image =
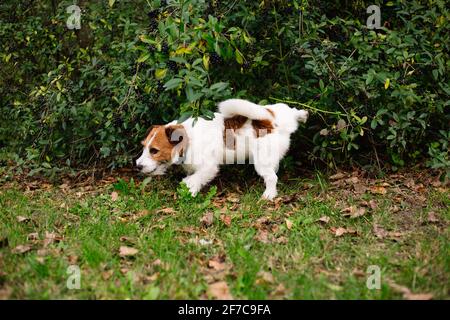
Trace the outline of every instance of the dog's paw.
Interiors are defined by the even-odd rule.
[[[272,201],[277,195],[277,191],[275,190],[270,190],[266,189],[262,196],[262,199],[268,200]]]
[[[182,181],[185,183],[189,190],[191,194],[191,195],[195,197],[200,190],[201,186],[200,183],[197,182],[196,179],[189,176],[187,177],[185,177]]]

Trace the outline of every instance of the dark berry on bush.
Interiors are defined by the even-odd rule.
[[[161,48],[161,52],[164,54],[168,54],[169,52],[169,48],[167,44],[165,43],[164,43]]]
[[[248,61],[245,61],[243,64],[243,68],[246,69],[250,69],[251,65],[252,64]]]
[[[167,0],[161,0],[160,3],[160,7],[163,8],[167,6]]]
[[[148,47],[148,51],[151,53],[153,53],[155,51],[155,47],[153,45],[149,45]]]
[[[158,95],[163,92],[165,88],[164,89],[164,85],[160,80],[157,84],[156,91]]]
[[[178,70],[178,66],[176,62],[174,61],[168,61],[168,63],[167,64],[169,69],[175,72],[176,71]]]
[[[221,63],[222,60],[220,56],[215,52],[213,52],[210,57],[210,60],[212,64],[216,64],[216,65]]]
[[[158,26],[158,22],[155,20],[154,20],[150,22],[149,27],[150,31],[152,31],[156,30]]]
[[[149,12],[148,11],[147,15],[151,20],[159,18],[158,17],[158,12],[157,10],[153,10]]]

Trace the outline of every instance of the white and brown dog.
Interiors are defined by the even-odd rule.
[[[175,121],[165,125],[152,126],[149,133],[143,142],[143,153],[136,162],[137,168],[143,173],[154,175],[164,174],[167,168],[173,164],[181,164],[189,174],[183,181],[194,196],[218,174],[220,164],[243,163],[247,160],[254,165],[257,172],[264,180],[266,187],[263,198],[271,200],[277,195],[276,185],[279,162],[285,155],[289,147],[291,134],[297,130],[299,121],[306,122],[309,113],[304,110],[298,110],[281,103],[272,105],[261,106],[245,100],[237,99],[230,99],[219,104],[219,111],[211,121],[199,118],[196,122],[191,117],[178,125]]]

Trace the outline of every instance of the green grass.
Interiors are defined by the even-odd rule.
[[[369,192],[359,195],[329,185],[322,176],[310,180],[280,182],[280,193],[285,199],[279,203],[269,203],[259,200],[262,192],[262,182],[234,182],[217,190],[212,187],[194,199],[170,177],[139,185],[121,182],[87,191],[79,188],[64,190],[57,186],[44,190],[22,191],[19,184],[0,189],[0,240],[4,240],[0,252],[0,290],[6,298],[21,299],[196,299],[210,297],[208,287],[212,281],[226,280],[233,298],[245,299],[402,299],[403,294],[391,286],[391,281],[408,288],[414,293],[432,293],[434,299],[449,299],[449,192],[427,186],[425,200],[419,203],[414,193],[388,188],[387,195],[376,195]],[[352,205],[361,206],[361,202],[374,200],[378,207],[357,218],[344,217],[339,209]],[[375,264],[381,268],[381,289],[371,291],[366,287],[367,267]],[[67,268],[73,263],[81,268],[81,287],[78,291],[66,288]],[[402,232],[396,239],[376,238],[373,230],[374,223],[391,232]],[[226,270],[215,274],[207,262],[217,256],[223,257]],[[119,249],[123,245],[140,250],[133,257],[120,257]],[[337,237],[331,229],[340,227],[356,229],[357,235],[349,234]],[[46,232],[55,233],[63,239],[50,243],[42,252]],[[214,218],[212,225],[206,228],[199,220],[207,212],[213,212]],[[32,250],[21,254],[13,253],[14,247],[30,244]],[[269,244],[258,240],[260,230],[268,230]],[[440,219],[437,223],[427,223],[430,210]],[[221,215],[231,216],[231,223],[228,227],[221,219]],[[264,281],[260,272],[270,273],[274,279]],[[38,240],[28,240],[28,234],[38,232]],[[120,196],[114,202],[110,195],[116,189]],[[330,218],[326,225],[317,220],[325,215]],[[212,244],[200,245],[199,240],[212,240]],[[30,219],[18,222],[18,215]],[[290,230],[285,219],[293,223]],[[173,208],[161,213],[160,208]],[[288,199],[296,193],[296,199]]]

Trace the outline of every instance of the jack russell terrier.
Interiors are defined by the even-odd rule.
[[[162,175],[171,164],[181,164],[189,175],[183,179],[193,197],[218,174],[220,164],[243,164],[247,160],[254,165],[256,171],[264,180],[266,188],[262,196],[265,199],[271,200],[277,196],[277,172],[280,161],[289,149],[290,141],[290,135],[297,130],[299,121],[305,123],[309,113],[305,110],[299,110],[282,103],[261,106],[245,100],[237,99],[230,99],[219,103],[219,109],[212,120],[190,118],[180,124],[175,121],[168,124],[152,126],[146,138],[142,141],[143,149],[142,155],[136,160],[136,167],[143,173],[153,175]]]

